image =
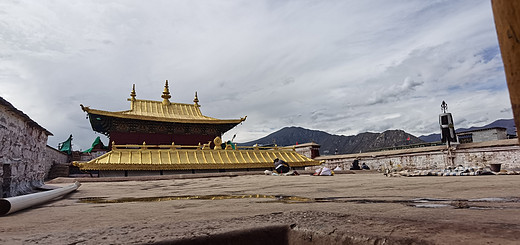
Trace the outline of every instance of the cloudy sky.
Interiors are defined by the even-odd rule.
[[[135,82],[138,99],[160,100],[165,80],[169,80],[173,102],[192,103],[195,91],[198,93],[203,114],[222,119],[236,119],[248,115],[247,120],[223,136],[226,140],[237,134],[236,141],[241,142],[257,139],[287,126],[297,126],[342,135],[352,135],[363,132],[380,132],[390,129],[402,129],[417,136],[439,132],[438,117],[441,102],[445,100],[454,116],[456,127],[481,126],[501,118],[513,118],[489,0],[446,1],[396,0],[283,1],[279,0],[138,1],[2,0],[0,4],[0,95],[55,135],[49,138],[49,145],[55,146],[73,133],[75,150],[87,149],[98,134],[93,132],[80,104],[103,110],[119,111],[129,109],[129,94]]]

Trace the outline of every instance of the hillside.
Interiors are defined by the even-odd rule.
[[[294,145],[298,143],[303,143],[314,142],[321,145],[320,150],[320,155],[345,154],[363,152],[381,148],[393,147],[403,145],[421,143],[423,141],[416,137],[401,130],[388,130],[382,133],[373,133],[367,132],[356,135],[350,136],[333,135],[322,131],[305,129],[300,127],[287,127],[270,134],[258,140],[242,143],[239,145],[254,145],[252,144],[269,145],[275,143],[280,146]]]

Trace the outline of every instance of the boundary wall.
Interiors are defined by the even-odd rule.
[[[345,170],[350,169],[352,162],[357,159],[360,164],[365,163],[373,170],[382,169],[387,166],[400,164],[403,168],[408,169],[424,170],[429,169],[444,169],[451,166],[476,167],[487,167],[491,164],[501,164],[501,169],[512,170],[520,170],[520,147],[518,143],[518,139],[508,139],[502,140],[452,145],[448,150],[447,146],[436,146],[385,151],[338,155],[331,155],[316,157],[314,160],[323,161],[322,166],[326,166],[333,169],[338,166]],[[308,168],[315,169],[320,166]]]

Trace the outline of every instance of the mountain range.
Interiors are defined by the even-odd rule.
[[[479,127],[461,128],[455,130],[457,134],[458,133],[475,130],[490,128],[498,127],[502,127],[507,129],[507,134],[510,135],[516,135],[514,119],[500,119],[484,126]],[[426,142],[433,142],[440,141],[441,139],[440,133],[436,133],[438,134],[434,134],[419,136],[418,138]]]
[[[366,132],[355,135],[347,136],[330,134],[322,131],[307,129],[299,127],[285,127],[262,138],[250,142],[240,143],[240,145],[252,145],[256,144],[263,145],[271,145],[276,144],[280,146],[286,146],[304,143],[314,142],[321,145],[320,150],[320,155],[347,154],[371,151],[379,149],[419,143],[440,141],[440,134],[433,134],[417,137],[402,130],[389,130],[379,133]],[[507,128],[509,134],[515,134],[514,123],[514,119],[501,119],[487,125],[480,127],[462,128],[455,131],[462,132],[470,130],[498,127],[503,127]]]
[[[320,155],[345,154],[370,151],[374,149],[390,147],[408,144],[414,144],[424,142],[418,138],[401,130],[388,130],[382,133],[375,133],[367,132],[352,136],[334,135],[322,131],[306,129],[299,127],[285,127],[280,130],[254,141],[244,143],[240,145],[252,145],[256,144],[263,145],[269,145],[276,144],[280,146],[287,146],[302,143],[314,142],[321,145],[320,150]]]

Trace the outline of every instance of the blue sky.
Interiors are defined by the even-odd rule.
[[[236,141],[243,142],[259,138],[287,126],[296,126],[325,131],[333,134],[350,135],[368,131],[379,132],[390,129],[402,129],[417,136],[438,132],[438,117],[441,102],[445,100],[454,116],[456,127],[480,126],[501,118],[513,118],[489,0],[447,1],[380,0],[352,1],[137,1],[69,1],[65,0],[29,1],[7,1],[0,2],[0,95],[55,135],[49,138],[49,145],[55,146],[73,133],[75,149],[86,149],[99,134],[93,132],[79,104],[98,109],[118,111],[129,109],[128,99],[132,84],[136,84],[137,98],[159,100],[165,81],[169,79],[173,102],[192,103],[194,92],[198,92],[202,113],[208,116],[225,119],[235,119],[248,115],[247,120],[223,136],[227,140],[237,133]]]

